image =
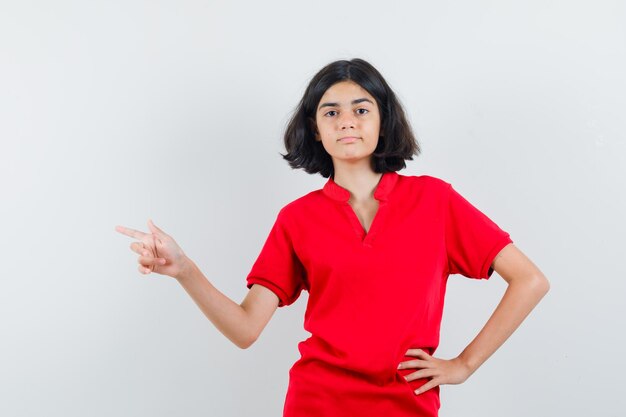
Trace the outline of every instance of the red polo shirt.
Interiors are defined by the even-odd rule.
[[[291,367],[283,417],[329,417],[340,416],[379,417],[383,415],[398,417],[437,417],[439,406],[439,386],[416,396],[413,391],[428,380],[422,379],[408,382],[402,377],[418,369],[397,370],[400,361],[415,359],[404,355],[409,348],[420,348],[432,355],[437,348],[448,274],[460,274],[472,278],[489,278],[493,271],[490,266],[497,253],[512,241],[509,235],[453,189],[450,183],[429,175],[411,176],[390,172],[383,174],[374,192],[380,206],[367,234],[349,203],[350,192],[329,178],[323,188],[309,193],[284,206],[279,212],[265,243],[247,278],[248,289],[254,284],[263,285],[277,294],[281,306],[291,305],[305,289],[309,294],[303,327],[312,335],[297,345],[302,357]]]

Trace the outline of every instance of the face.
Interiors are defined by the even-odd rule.
[[[316,140],[321,141],[326,151],[332,158],[334,164],[345,162],[369,161],[378,143],[380,128],[380,116],[376,100],[364,88],[352,81],[341,81],[328,88],[320,100],[316,112],[315,120],[317,129]]]

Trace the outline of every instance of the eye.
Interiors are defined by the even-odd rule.
[[[369,110],[364,108],[360,108],[356,110],[358,114],[363,115],[369,113]],[[325,116],[334,116],[337,112],[338,111],[332,110],[325,113]],[[363,112],[360,112],[361,111]],[[334,114],[331,114],[332,113]]]

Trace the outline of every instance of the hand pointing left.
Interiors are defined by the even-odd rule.
[[[138,260],[139,264],[139,271],[144,274],[152,272],[177,278],[185,269],[189,263],[189,260],[183,251],[173,238],[159,228],[149,219],[148,226],[151,233],[147,233],[122,226],[116,226],[115,230],[123,234],[138,240],[138,242],[131,243],[131,250],[141,255]]]

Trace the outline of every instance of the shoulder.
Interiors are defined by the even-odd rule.
[[[446,194],[451,186],[449,182],[441,178],[434,176],[425,174],[419,175],[406,175],[398,174],[399,178],[398,185],[402,188],[409,188],[415,191],[426,191],[430,193]]]
[[[278,217],[279,217],[287,221],[291,219],[305,215],[319,206],[320,202],[324,201],[321,188],[310,192],[287,203],[279,210]]]

